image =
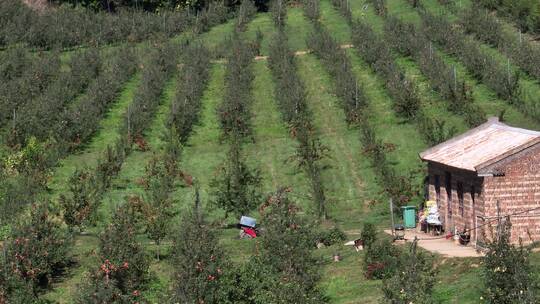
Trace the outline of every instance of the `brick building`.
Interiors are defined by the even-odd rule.
[[[437,202],[441,221],[445,230],[449,232],[460,231],[480,226],[481,228],[471,231],[471,242],[482,244],[483,231],[489,234],[490,227],[497,217],[497,204],[501,215],[511,215],[510,220],[512,224],[512,242],[517,242],[521,237],[525,243],[540,240],[540,132],[511,127],[492,117],[489,121],[463,134],[422,152],[419,157],[428,163],[428,193],[429,199]]]

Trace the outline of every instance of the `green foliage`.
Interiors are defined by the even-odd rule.
[[[54,154],[50,152],[51,147],[51,143],[40,143],[34,138],[30,138],[27,144],[17,151],[10,151],[0,162],[1,173],[0,192],[0,224],[8,223],[16,220],[15,215],[24,208],[30,204],[35,203],[37,194],[45,190],[50,173],[50,168],[53,163]]]
[[[330,246],[341,242],[345,240],[346,240],[346,234],[341,230],[337,227],[332,227],[334,228],[320,230],[315,236],[315,240],[314,244],[319,242],[324,244],[326,246]]]
[[[341,102],[347,116],[347,121],[350,125],[355,123],[362,117],[361,113],[366,106],[368,101],[364,93],[364,88],[358,84],[355,74],[352,69],[352,65],[348,56],[338,43],[323,26],[316,20],[314,20],[314,30],[308,38],[308,45],[323,62],[326,68],[335,80],[335,91]]]
[[[85,279],[82,284],[78,286],[77,294],[75,296],[74,302],[78,304],[105,303],[117,304],[132,303],[138,300],[138,296],[123,294],[121,290],[117,287],[117,283],[113,276],[117,273],[124,271],[116,265],[111,264],[110,261],[105,261],[99,269],[86,275]]]
[[[371,67],[385,79],[386,87],[394,101],[394,109],[396,113],[402,117],[412,121],[422,114],[420,110],[421,106],[421,102],[417,90],[415,82],[407,77],[402,69],[396,64],[388,43],[376,34],[369,25],[361,21],[357,21],[353,26],[352,40],[358,51]]]
[[[375,225],[371,223],[368,222],[363,225],[363,227],[360,238],[363,242],[363,246],[367,251],[369,247],[370,249],[376,240],[377,240],[376,231]]]
[[[31,101],[39,97],[54,81],[60,72],[60,60],[58,52],[39,52],[35,57],[27,50],[16,48],[7,52],[2,59],[7,61],[2,66],[3,71],[0,86],[0,108],[2,108],[2,113],[0,113],[0,126],[10,126],[9,132],[17,125],[17,119],[21,116],[24,120],[24,112],[21,112]],[[6,138],[10,139],[10,133],[8,133]],[[14,142],[8,141],[13,146]]]
[[[159,248],[161,241],[168,236],[172,218],[175,214],[173,209],[174,201],[172,194],[175,184],[175,178],[178,174],[175,162],[168,159],[165,155],[153,157],[147,166],[145,179],[146,185],[144,203],[142,207],[142,211],[143,219],[148,237],[155,242],[158,247],[157,258],[160,255]]]
[[[477,38],[496,47],[507,56],[524,71],[540,80],[540,65],[537,63],[540,62],[540,47],[536,44],[521,36],[518,38],[516,34],[506,31],[500,21],[492,14],[488,10],[484,9],[479,5],[474,5],[464,11],[461,17],[461,24],[468,33],[474,33]]]
[[[225,80],[226,84],[223,101],[218,110],[221,127],[225,136],[235,136],[246,137],[252,135],[251,124],[251,116],[250,109],[253,99],[251,88],[254,77],[251,65],[254,55],[254,51],[250,44],[241,39],[238,32],[234,32],[231,43],[231,52],[228,57]]]
[[[247,25],[253,18],[257,12],[257,8],[256,8],[254,3],[253,0],[242,0],[242,1],[238,9],[237,15],[236,26],[236,30],[239,31],[245,31]]]
[[[270,9],[275,26],[279,29],[283,29],[285,27],[287,16],[287,8],[288,0],[272,0],[270,3]]]
[[[66,266],[70,259],[69,251],[71,246],[71,239],[69,235],[62,227],[55,214],[51,214],[46,203],[32,206],[29,218],[13,228],[12,232],[8,239],[3,245],[2,266],[0,272],[0,280],[7,284],[0,284],[0,298],[5,297],[8,302],[21,303],[29,299],[35,300],[41,289],[50,285],[52,276]]]
[[[218,291],[222,283],[222,277],[225,272],[229,271],[228,262],[219,243],[215,233],[203,219],[204,216],[200,208],[199,194],[197,189],[195,202],[191,210],[187,211],[182,218],[180,228],[174,240],[173,251],[173,256],[171,261],[174,271],[172,291],[172,298],[173,302],[194,304],[203,303],[221,303],[220,297]]]
[[[508,64],[504,64],[499,62],[490,55],[482,51],[478,42],[473,40],[468,37],[461,31],[456,29],[454,25],[447,21],[446,17],[434,15],[422,10],[422,29],[430,38],[438,43],[447,51],[458,57],[473,75],[498,94],[500,98],[506,99],[509,103],[514,104],[522,109],[522,111],[527,111],[531,117],[536,117],[539,115],[535,106],[523,102],[519,100],[520,88],[519,80],[520,74],[511,70]]]
[[[510,218],[506,218],[497,225],[497,232],[491,235],[486,244],[487,252],[483,259],[484,297],[487,303],[501,304],[504,303],[537,303],[539,286],[537,279],[533,274],[535,271],[531,263],[530,258],[531,248],[524,247],[521,243],[517,246],[510,244],[511,228]]]
[[[527,31],[536,32],[540,31],[540,2],[533,0],[480,0],[478,2],[489,9],[496,9],[501,15],[510,17],[519,26],[522,31]]]
[[[109,55],[102,73],[88,86],[86,93],[76,103],[69,107],[63,112],[58,124],[54,127],[54,138],[59,142],[68,147],[76,147],[87,140],[96,131],[99,126],[99,121],[106,112],[127,80],[135,73],[137,60],[133,49],[128,47],[120,47]]]
[[[421,131],[427,143],[431,146],[433,146],[443,142],[453,137],[457,133],[457,129],[454,127],[446,128],[446,121],[435,119],[434,120],[428,119],[424,119],[421,123],[422,126]]]
[[[298,162],[299,167],[303,168],[310,179],[311,193],[314,200],[316,213],[320,217],[327,217],[325,192],[321,177],[322,167],[320,163],[326,155],[327,148],[321,144],[315,133],[312,122],[312,118],[307,106],[305,87],[297,73],[293,53],[288,49],[287,39],[285,33],[280,30],[270,47],[270,58],[269,63],[276,85],[276,96],[279,108],[283,118],[289,125],[291,133],[295,136],[299,143],[294,157]]]
[[[136,213],[133,205],[128,202],[116,210],[111,222],[100,235],[99,254],[99,267],[92,269],[83,282],[78,288],[76,300],[77,303],[132,303],[140,299],[141,294],[149,277],[149,259],[142,246],[137,240]]]
[[[274,299],[271,303],[323,303],[327,302],[317,286],[320,277],[318,271],[318,261],[313,255],[313,236],[311,224],[298,215],[299,208],[287,198],[286,189],[278,189],[261,208],[262,222],[265,228],[265,232],[261,238],[260,261],[281,279],[276,281],[277,288],[271,291]]]
[[[167,123],[167,127],[174,130],[179,137],[182,143],[186,143],[188,138],[192,131],[194,126],[198,123],[202,96],[209,79],[210,55],[208,50],[203,46],[199,44],[193,44],[185,48],[183,59],[184,64],[180,71],[176,94],[172,104]]]
[[[376,13],[380,16],[386,16],[387,14],[387,7],[386,0],[370,0],[370,2],[374,7]]]
[[[130,143],[136,140],[142,140],[143,136],[143,132],[150,124],[158,107],[162,100],[162,91],[165,83],[176,69],[176,65],[178,56],[178,48],[170,43],[154,45],[143,64],[141,84],[136,92],[133,100],[128,109],[120,133],[127,138],[127,142]]]
[[[353,23],[352,11],[350,7],[350,3],[349,0],[332,0],[332,4],[338,9],[342,16],[346,19],[349,24]]]
[[[417,249],[417,239],[410,246],[409,250],[405,250],[399,257],[399,263],[393,275],[389,278],[383,281],[382,289],[384,296],[384,302],[389,304],[400,303],[412,303],[427,304],[435,302],[433,298],[432,294],[436,273],[433,267],[433,263],[432,259],[422,252]]]
[[[63,109],[80,94],[84,92],[88,86],[94,79],[98,77],[101,70],[101,60],[98,49],[89,49],[80,53],[73,55],[67,70],[59,73],[55,79],[51,79],[51,84],[38,96],[25,102],[18,107],[15,113],[25,114],[23,115],[15,115],[11,125],[11,132],[9,135],[9,140],[12,145],[17,144],[24,144],[30,136],[34,136],[43,141],[47,139],[51,135],[51,129],[59,123]]]
[[[399,263],[399,256],[401,255],[401,251],[386,239],[374,241],[370,246],[366,248],[364,259],[364,269],[366,278],[371,279],[386,279],[392,277],[397,271]]]
[[[59,199],[59,203],[63,210],[63,215],[64,221],[70,229],[77,227],[82,228],[87,225],[94,225],[96,222],[97,212],[102,196],[102,188],[95,176],[88,170],[76,170],[70,178],[69,181],[69,190],[70,194],[68,196],[61,194]]]
[[[235,141],[231,143],[225,164],[218,168],[218,172],[215,177],[211,182],[212,194],[212,204],[226,212],[226,216],[232,214],[237,217],[248,214],[262,202],[261,187],[261,179],[260,172],[249,167],[245,162],[241,154],[239,142]]]
[[[172,37],[193,27],[199,32],[206,31],[209,27],[221,23],[229,17],[229,10],[222,2],[213,1],[204,7],[197,7],[200,11],[192,13],[190,9],[171,10],[164,7],[155,13],[150,13],[137,9],[119,9],[113,14],[101,11],[97,12],[87,8],[64,5],[54,9],[47,9],[43,11],[34,10],[18,0],[7,0],[0,2],[0,46],[13,45],[19,43],[24,43],[32,47],[43,49],[49,49],[58,47],[95,46],[120,42],[139,42],[155,38],[157,36]],[[113,9],[115,1],[102,2],[111,4]]]
[[[315,21],[319,19],[320,17],[320,4],[319,0],[304,0],[303,3],[305,16],[311,20],[311,21]]]
[[[412,24],[408,24],[400,20],[396,17],[387,17],[385,23],[385,32],[389,43],[402,54],[406,56],[412,56],[418,64],[421,70],[429,79],[432,88],[440,93],[448,102],[448,109],[452,112],[464,116],[469,126],[473,127],[477,126],[485,121],[485,114],[479,106],[473,104],[472,93],[470,89],[463,80],[459,80],[455,68],[447,65],[443,58],[437,54],[435,48],[424,33],[417,31],[416,26]],[[429,123],[435,125],[434,121]]]

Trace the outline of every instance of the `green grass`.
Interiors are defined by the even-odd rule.
[[[475,80],[467,69],[455,58],[441,51],[437,51],[448,63],[456,67],[459,77],[463,78],[468,86],[472,88],[474,101],[490,116],[498,116],[501,111],[505,111],[505,120],[512,125],[525,128],[534,129],[539,129],[540,122],[536,121],[521,111],[510,105],[505,101],[499,99],[491,89]],[[390,13],[395,15],[406,21],[420,24],[420,16],[405,0],[398,0],[392,1],[388,8]],[[521,77],[520,84],[524,91],[521,98],[522,102],[533,103],[538,103],[540,94],[540,85],[535,81],[527,77]],[[452,22],[457,22],[457,17],[451,14],[442,6],[435,1],[423,2],[427,9],[433,13],[445,12],[448,19]],[[495,58],[502,64],[507,65],[507,58],[491,47],[484,44],[480,44],[483,51]],[[510,66],[512,71],[519,70],[511,64]]]
[[[311,23],[304,17],[303,9],[300,7],[293,7],[288,9],[287,19],[286,26],[285,30],[288,38],[289,49],[293,51],[304,51],[308,49],[306,41],[306,36],[313,31],[313,27]]]
[[[99,219],[97,226],[89,229],[87,235],[76,235],[73,254],[76,265],[68,269],[68,275],[54,285],[54,289],[46,297],[52,299],[62,299],[61,303],[68,303],[87,270],[97,267],[97,257],[95,253],[98,246],[98,235],[104,229],[117,206],[125,202],[126,195],[133,195],[142,194],[143,190],[137,182],[144,174],[145,166],[152,156],[152,154],[160,149],[161,141],[161,135],[164,130],[164,124],[174,93],[175,82],[174,78],[166,84],[163,94],[163,101],[158,109],[156,117],[149,129],[144,135],[149,139],[150,149],[146,151],[134,150],[126,159],[118,176],[113,179],[113,183],[110,190],[105,193],[98,211]],[[103,130],[99,132],[83,155],[86,161],[92,163],[91,169],[94,167],[103,150],[118,137],[118,133],[110,130],[117,130],[123,120],[123,116],[129,103],[132,99],[134,90],[138,82],[133,79],[127,87],[108,117],[102,121]],[[56,172],[71,172],[80,166],[76,159],[68,158],[70,165],[64,163]],[[64,187],[68,186],[66,181]],[[67,189],[57,189],[61,191]]]
[[[61,193],[67,191],[67,187],[68,181],[76,168],[81,168],[85,167],[92,168],[96,166],[98,158],[101,156],[105,148],[109,145],[113,145],[120,135],[117,132],[120,122],[123,116],[132,100],[136,89],[140,81],[140,74],[137,74],[126,84],[122,92],[105,117],[100,123],[98,130],[86,146],[62,160],[59,165],[54,171],[49,187],[52,191],[53,197],[57,197]]]
[[[330,148],[330,157],[324,161],[323,181],[328,199],[330,220],[322,223],[322,227],[337,225],[345,231],[350,239],[357,238],[364,222],[374,222],[381,230],[390,223],[386,202],[367,157],[362,152],[359,130],[347,126],[344,113],[334,92],[335,83],[319,60],[312,54],[297,56],[298,73],[306,85],[308,106],[313,115],[314,124],[323,144]],[[253,98],[252,115],[254,142],[245,142],[243,151],[250,166],[260,169],[263,180],[263,191],[268,194],[281,186],[292,187],[291,197],[308,213],[312,207],[308,179],[291,159],[298,143],[292,137],[277,108],[274,83],[266,60],[254,61],[252,66],[255,77],[252,87]],[[201,196],[208,220],[219,228],[219,240],[236,264],[248,259],[256,250],[256,241],[236,239],[238,229],[226,229],[224,224],[234,223],[237,219],[223,219],[224,213],[210,205],[210,182],[226,156],[227,144],[221,141],[222,132],[218,122],[217,108],[222,101],[225,84],[225,64],[217,62],[211,65],[210,80],[203,96],[200,120],[183,150],[180,161],[181,170],[194,177],[201,190]],[[76,264],[53,283],[54,289],[46,294],[45,298],[69,304],[77,285],[83,280],[85,271],[97,265],[98,234],[109,221],[115,206],[124,202],[126,195],[143,193],[137,181],[144,175],[145,167],[154,152],[162,151],[164,125],[176,87],[176,77],[165,84],[162,103],[152,124],[144,134],[150,146],[150,151],[133,151],[126,160],[121,171],[106,194],[99,211],[101,218],[98,227],[89,230],[89,234],[77,236],[73,253]],[[384,83],[358,55],[354,48],[346,51],[352,63],[353,69],[369,100],[367,111],[378,136],[385,142],[395,144],[395,149],[389,155],[389,159],[400,174],[424,167],[417,154],[426,148],[415,126],[396,116]],[[315,252],[322,260],[322,279],[320,285],[332,303],[378,303],[382,295],[380,289],[381,281],[365,280],[363,272],[363,254],[338,244]],[[129,81],[90,142],[81,150],[65,159],[55,171],[50,186],[53,197],[66,190],[69,177],[76,167],[85,166],[94,167],[103,150],[118,137],[117,129],[140,81],[140,75],[136,75]],[[435,256],[438,273],[433,298],[442,303],[478,303],[480,295],[478,259],[452,259]],[[527,119],[519,112],[494,96],[490,90],[467,74],[463,66],[452,57],[441,53],[447,62],[454,64],[473,89],[475,101],[490,114],[497,114],[500,109],[507,109],[506,117],[512,124],[538,129],[538,124]],[[465,129],[462,119],[447,112],[438,95],[430,89],[428,82],[411,59],[400,57],[397,63],[419,83],[424,109],[430,116],[447,120],[461,131]],[[163,303],[162,295],[167,292],[173,270],[166,257],[170,252],[170,242],[166,242],[162,251],[166,256],[159,263],[154,260],[151,269],[154,276],[145,295],[149,303]],[[286,28],[290,48],[295,51],[307,50],[306,39],[313,28],[311,23],[305,18],[301,7],[296,6],[289,9]],[[350,28],[328,0],[322,0],[321,5],[321,20],[338,42],[344,44],[350,43]],[[256,15],[242,36],[247,39],[254,39],[258,28],[264,33],[261,53],[267,56],[275,31],[270,13]],[[218,53],[226,51],[220,49],[233,29],[234,19],[201,35],[197,39]],[[365,1],[350,1],[354,16],[368,21],[378,32],[382,30],[382,19],[374,14],[371,7],[364,11]],[[403,1],[388,1],[390,11],[409,21],[418,22],[417,14]],[[180,214],[193,203],[194,188],[179,185],[175,194]],[[151,255],[156,251],[155,245],[141,234],[140,241]],[[341,253],[344,259],[338,263],[331,262],[331,255],[336,252]],[[540,264],[540,254],[534,254],[534,261]]]
[[[449,126],[453,126],[460,132],[466,131],[466,125],[462,118],[450,113],[447,109],[441,96],[430,88],[429,79],[424,76],[415,62],[408,57],[396,56],[396,63],[405,73],[409,79],[413,79],[417,85],[419,95],[422,102],[422,109],[427,116],[440,121],[446,121]],[[321,1],[321,21],[325,26],[333,37],[335,39],[342,44],[350,43],[351,30],[344,17],[340,15],[338,11],[334,8],[328,0]],[[378,24],[373,28],[382,36],[382,20],[376,16],[372,11],[366,11],[364,16],[371,15],[370,21]]]
[[[269,46],[275,34],[275,29],[272,17],[269,13],[260,13],[250,22],[246,30],[245,37],[247,39],[253,41],[255,40],[257,31],[260,30],[263,34],[263,40],[261,44],[261,48],[260,53],[267,56],[269,55]]]

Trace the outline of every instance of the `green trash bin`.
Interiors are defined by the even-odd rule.
[[[415,228],[416,226],[416,207],[414,206],[405,206],[400,208],[404,209],[403,210],[403,216],[404,224],[405,228]]]

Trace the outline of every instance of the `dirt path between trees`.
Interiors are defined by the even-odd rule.
[[[297,51],[293,54],[296,56],[301,56],[309,54],[313,51],[310,50],[300,50],[302,51]],[[269,56],[256,56],[255,55],[254,60],[258,61],[263,60],[268,60]],[[212,63],[218,63],[222,64],[227,63],[227,60],[223,58],[219,59],[217,59],[212,61]],[[339,47],[342,49],[347,49],[352,48],[355,46],[351,44],[344,44]]]

